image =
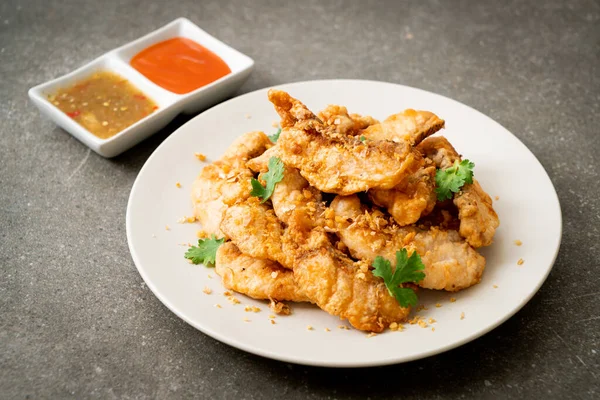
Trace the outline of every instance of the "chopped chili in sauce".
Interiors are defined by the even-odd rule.
[[[49,101],[66,114],[96,136],[104,139],[113,136],[148,115],[158,108],[156,104],[125,79],[114,73],[106,71],[100,71],[70,87],[60,89],[54,94],[49,97]]]
[[[132,58],[130,62],[131,66],[141,73],[154,83],[174,93],[181,94],[188,93],[212,82],[230,73],[231,69],[219,56],[192,40],[181,37],[177,37],[153,45],[143,50]]]

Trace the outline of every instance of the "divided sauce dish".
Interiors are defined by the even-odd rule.
[[[179,113],[193,114],[219,102],[238,89],[248,77],[254,65],[253,60],[210,35],[185,18],[180,18],[147,35],[109,52],[68,74],[29,89],[29,96],[40,111],[58,125],[70,133],[97,153],[105,157],[113,157],[132,147],[164,127]],[[53,94],[62,89],[79,83],[99,72],[109,72],[122,77],[156,104],[155,110],[112,136],[104,139],[97,136],[57,107],[50,98]],[[148,78],[130,64],[131,59],[142,51],[158,43],[179,37],[189,39],[215,54],[227,64],[231,72],[210,83],[184,94],[178,94],[163,88]]]

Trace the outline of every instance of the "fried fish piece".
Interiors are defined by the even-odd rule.
[[[227,208],[224,213],[220,228],[242,252],[256,258],[271,260],[277,262],[287,269],[293,269],[292,255],[282,249],[283,227],[272,209],[255,197],[250,197],[245,201],[238,203]]]
[[[329,105],[318,113],[318,118],[326,125],[335,126],[338,132],[343,135],[349,135],[354,136],[360,133],[360,131],[372,125],[380,123],[377,120],[369,116],[362,116],[358,114],[349,114],[346,107],[338,105]]]
[[[271,199],[275,214],[284,224],[288,223],[289,216],[292,211],[302,208],[302,215],[306,215],[305,224],[308,226],[323,225],[324,220],[322,215],[326,208],[322,199],[322,193],[318,190],[310,185],[301,175],[297,169],[284,165],[284,172],[282,180],[275,187]],[[256,158],[249,161],[248,164],[255,172],[266,172],[268,168],[268,161],[271,157],[265,157],[272,150],[277,147],[275,146]]]
[[[403,248],[416,251],[420,255],[425,268],[425,278],[416,284],[423,288],[456,291],[472,286],[480,281],[485,265],[485,258],[479,254],[454,231],[446,231],[433,227],[428,230],[423,230],[414,226],[400,227],[378,210],[371,210],[361,204],[357,195],[343,197],[338,195],[332,202],[330,208],[334,211],[333,217],[337,234],[355,258],[366,260],[371,263],[380,255],[395,265],[395,253]]]
[[[246,162],[264,152],[272,144],[267,136],[262,132],[257,131],[244,134],[234,141],[226,151],[222,158],[204,167],[192,186],[191,196],[194,215],[201,224],[204,232],[208,235],[213,234],[218,237],[223,237],[223,232],[219,229],[223,212],[229,205],[249,197],[252,188],[250,181],[254,174],[246,166]]]
[[[337,131],[334,125],[327,126],[300,102],[283,91],[271,89],[269,93],[269,99],[274,105],[281,118],[282,131],[278,140],[278,154],[285,164],[298,169],[303,177],[314,187],[324,192],[346,195],[374,188],[392,188],[417,169],[421,155],[413,149],[411,143],[406,141],[374,140],[361,141],[359,138],[342,134]]]
[[[386,118],[382,123],[371,125],[359,133],[369,140],[391,140],[397,142],[407,142],[412,145],[416,145],[429,136],[435,133],[444,127],[445,121],[433,113],[428,111],[420,111],[411,109],[407,109],[400,113],[392,115]]]
[[[284,228],[271,209],[258,201],[249,200],[232,206],[225,211],[221,228],[243,252],[257,258],[278,261],[282,266],[292,269],[295,282],[302,293],[324,310],[347,320],[358,329],[379,332],[391,323],[404,321],[410,310],[399,305],[394,297],[390,296],[383,281],[377,279],[369,273],[367,264],[363,262],[355,262],[333,246],[323,228],[307,226],[305,222],[307,216],[302,214],[302,210],[296,210],[289,215],[288,226]]]
[[[372,202],[377,205],[386,208],[395,220],[401,226],[409,225],[418,221],[421,217],[429,214],[434,208],[436,204],[435,181],[436,168],[429,159],[424,159],[422,167],[412,174],[406,177],[402,182],[392,189],[372,189],[368,191],[369,196]]]
[[[222,281],[225,288],[244,294],[256,299],[284,301],[305,302],[310,301],[299,289],[294,280],[292,271],[282,267],[277,263],[270,260],[255,258],[241,252],[237,246],[231,242],[226,242],[221,245],[217,251],[215,267],[216,273],[222,277]]]
[[[498,216],[493,208],[491,197],[483,190],[477,180],[473,178],[473,183],[464,185],[459,192],[454,194],[453,201],[458,210],[458,217],[460,221],[459,234],[465,238],[470,245],[476,248],[491,245],[496,230],[500,224]],[[461,158],[459,154],[444,136],[428,138],[418,145],[417,149],[423,154],[435,162],[438,168],[444,169],[452,166],[456,160],[460,161]]]
[[[348,320],[353,327],[360,330],[375,332],[381,332],[392,323],[403,322],[409,314],[411,307],[402,307],[394,297],[390,295],[383,281],[375,277],[369,271],[367,263],[361,261],[355,262],[338,250],[332,245],[323,228],[317,227],[310,231],[295,230],[293,218],[284,241],[291,241],[295,245],[293,270],[296,283],[303,293],[313,302],[326,312]]]

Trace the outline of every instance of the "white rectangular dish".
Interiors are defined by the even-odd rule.
[[[161,28],[123,46],[107,53],[74,71],[63,76],[31,88],[27,94],[42,113],[97,153],[105,157],[114,157],[147,138],[165,126],[179,113],[194,113],[217,103],[238,89],[248,77],[254,65],[253,60],[210,35],[185,18],[180,18]],[[61,88],[74,84],[101,70],[115,73],[126,79],[155,102],[158,109],[110,138],[103,139],[96,136],[63,112],[47,98]],[[185,94],[176,94],[157,85],[148,79],[130,65],[131,58],[144,49],[155,44],[176,37],[182,37],[190,39],[203,46],[217,55],[229,66],[232,72],[211,83]]]

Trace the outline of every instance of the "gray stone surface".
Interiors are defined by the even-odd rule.
[[[600,395],[600,247],[599,134],[595,119],[600,118],[600,10],[598,1],[482,1],[424,2],[308,1],[301,5],[274,1],[24,1],[4,0],[0,6],[0,398],[382,398],[592,398]],[[138,37],[182,15],[255,59],[257,67],[240,93],[280,83],[320,78],[359,78],[396,82],[437,92],[477,108],[507,127],[535,153],[554,182],[563,208],[564,237],[557,263],[543,288],[524,309],[500,327],[476,341],[444,354],[403,365],[372,369],[340,370],[295,366],[252,356],[222,344],[190,327],[163,306],[145,286],[130,257],[125,236],[125,210],[130,188],[141,166],[159,143],[189,118],[181,116],[154,137],[115,159],[103,159],[37,113],[27,98],[27,88],[67,72],[113,48]]]

